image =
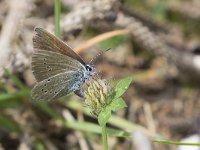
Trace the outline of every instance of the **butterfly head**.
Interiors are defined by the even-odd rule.
[[[86,64],[85,67],[85,71],[84,75],[86,79],[86,80],[90,78],[92,76],[96,74],[96,72],[94,66],[95,65]]]
[[[86,64],[85,67],[88,72],[92,72],[94,70],[94,66],[92,65]]]

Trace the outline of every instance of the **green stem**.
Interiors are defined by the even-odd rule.
[[[107,134],[106,125],[102,126],[102,139],[104,147],[104,150],[108,150],[108,145],[107,138]]]
[[[155,142],[167,144],[176,145],[189,146],[200,146],[200,143],[190,143],[180,142],[172,141],[164,139],[153,139],[153,142]]]
[[[12,99],[17,99],[17,98],[30,95],[30,92],[27,90],[21,90],[18,92],[6,94],[1,94],[0,97],[0,102]]]
[[[54,6],[54,10],[55,24],[55,35],[58,37],[60,37],[61,33],[60,32],[60,18],[61,8],[61,4],[60,0],[55,0],[54,3],[55,3]]]

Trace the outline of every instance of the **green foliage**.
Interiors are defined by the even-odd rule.
[[[13,121],[10,119],[6,117],[2,116],[0,116],[0,126],[4,127],[12,131],[19,132],[20,130],[19,126]]]
[[[1,84],[1,88],[3,92],[0,95],[0,107],[1,109],[8,108],[16,108],[22,105],[22,101],[20,101],[20,98],[29,95],[29,91],[27,87],[13,74],[8,70],[5,69],[5,75],[12,81],[14,85],[18,88],[16,92],[10,93],[6,90],[5,85]],[[15,132],[19,132],[21,131],[20,127],[17,123],[7,116],[6,116],[2,114],[0,117],[0,126],[10,130],[10,131]]]
[[[101,134],[101,127],[95,124],[88,122],[84,121],[84,122],[73,121],[67,122],[69,121],[65,122],[65,126],[72,128],[76,130],[79,130],[93,133],[100,134]],[[118,137],[128,137],[131,135],[127,132],[115,129],[109,128],[107,128],[108,135]]]
[[[100,113],[98,117],[98,121],[101,126],[104,126],[108,120],[111,116],[111,111],[114,111],[115,112],[127,106],[123,99],[122,98],[118,98],[113,100],[112,100],[110,104],[105,107]]]
[[[42,142],[41,142],[37,140],[34,144],[34,149],[37,150],[45,150],[45,147]]]
[[[111,113],[112,109],[111,109],[110,105],[108,105],[99,113],[98,118],[98,124],[99,122],[100,126],[104,126],[107,122],[111,115]]]
[[[19,99],[15,99],[13,96],[13,99],[8,98],[10,99],[6,99],[2,101],[1,101],[3,98],[1,94],[0,97],[0,109],[11,108],[19,108],[22,104]],[[9,94],[6,95],[9,96]]]
[[[45,113],[51,117],[55,120],[57,120],[61,122],[64,127],[70,128],[74,130],[79,130],[87,132],[100,134],[101,132],[101,130],[99,126],[95,124],[87,122],[83,121],[85,122],[72,121],[68,121],[63,118],[46,103],[44,102],[37,102],[36,105]],[[126,137],[129,136],[129,133],[124,131],[112,129],[108,129],[108,134],[112,136],[122,137]]]
[[[128,88],[132,81],[132,78],[128,77],[128,78],[123,79],[119,81],[115,87],[115,89],[114,89],[112,94],[111,95],[111,102],[102,109],[98,116],[98,121],[100,125],[101,126],[105,126],[105,125],[110,117],[111,116],[111,112],[113,111],[115,112],[125,107],[126,107],[126,103],[124,101],[121,97],[123,94]]]
[[[132,77],[127,77],[127,78],[120,80],[117,84],[114,91],[113,96],[115,96],[111,98],[114,99],[118,98],[124,94],[124,93],[128,88],[132,81]]]
[[[27,87],[13,74],[8,70],[5,69],[5,74],[10,80],[11,78],[11,80],[18,89],[18,91],[11,93],[9,93],[6,91],[0,95],[0,107],[4,106],[8,106],[8,107],[12,106],[16,106],[21,102],[17,101],[15,101],[22,97],[27,96],[31,95],[30,94],[30,92],[28,88],[29,87]],[[12,101],[7,101],[9,100],[14,100]]]
[[[116,99],[112,102],[110,103],[110,107],[113,112],[114,110],[114,112],[119,110],[125,107],[127,107],[126,103],[125,102],[122,98],[118,98]]]

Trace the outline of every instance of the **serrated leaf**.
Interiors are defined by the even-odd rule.
[[[132,81],[132,77],[127,77],[127,78],[120,80],[117,84],[114,91],[114,95],[113,99],[119,98],[119,97],[123,95],[123,94],[128,88]]]
[[[110,103],[111,110],[113,111],[117,111],[125,107],[127,107],[126,103],[125,102],[122,98],[118,98],[114,100]]]
[[[106,109],[104,109],[99,113],[98,118],[98,122],[100,126],[104,126],[107,122],[111,115],[111,109],[110,105],[108,105],[104,108]]]

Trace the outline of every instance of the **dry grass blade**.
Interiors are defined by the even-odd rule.
[[[115,36],[128,34],[129,32],[129,31],[125,29],[123,30],[117,30],[109,32],[104,33],[97,36],[89,40],[85,43],[81,45],[76,48],[75,49],[76,52],[79,53],[92,46],[102,41],[112,37]]]

